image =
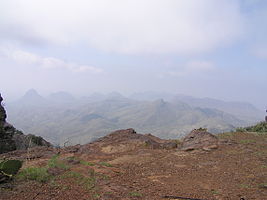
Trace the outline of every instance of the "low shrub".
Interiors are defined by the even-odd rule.
[[[12,176],[16,174],[17,174],[17,173],[22,166],[22,161],[18,160],[4,160],[6,161],[1,161],[0,164],[0,172],[1,172],[6,175],[8,176]]]
[[[49,181],[52,177],[47,171],[47,168],[41,167],[40,168],[36,167],[28,167],[30,168],[26,168],[22,170],[21,170],[17,176],[19,179],[26,180],[34,180],[40,182],[45,182]]]
[[[236,132],[254,132],[263,133],[267,132],[267,122],[261,122],[253,126],[243,127],[245,128],[240,127],[236,129]]]

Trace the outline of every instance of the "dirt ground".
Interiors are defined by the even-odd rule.
[[[82,146],[73,151],[69,150],[63,150],[57,158],[68,165],[68,169],[61,171],[55,173],[52,179],[45,183],[41,183],[36,181],[19,180],[15,178],[13,182],[1,186],[0,193],[0,199],[5,200],[9,199],[20,200],[32,199],[39,200],[47,200],[51,199],[60,200],[88,200],[92,199],[109,200],[132,200],[137,199],[152,200],[181,199],[220,200],[267,200],[267,134],[243,133],[226,133],[218,135],[220,142],[217,149],[183,151],[178,148],[169,149],[159,148],[153,148],[142,138],[132,138],[128,142],[126,137],[126,139],[118,141],[119,136],[115,138],[111,137],[105,140],[100,140],[93,144]],[[44,166],[48,162],[50,158],[36,158],[24,163],[24,168],[28,166]]]

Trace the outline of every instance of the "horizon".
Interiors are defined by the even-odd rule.
[[[122,96],[123,97],[131,99],[135,99],[134,95],[152,95],[159,96],[157,99],[157,97],[153,97],[152,96],[150,100],[144,100],[147,101],[154,101],[162,99],[167,102],[168,102],[170,98],[174,98],[178,96],[190,97],[198,99],[208,99],[217,100],[228,103],[245,103],[250,104],[256,108],[260,110],[260,108],[256,105],[252,103],[247,101],[237,100],[230,100],[220,99],[213,97],[204,96],[202,97],[185,94],[176,93],[162,92],[151,91],[137,92],[127,94],[119,92],[120,91],[101,92],[94,92],[86,94],[74,94],[70,92],[61,90],[62,91],[56,91],[44,93],[40,93],[37,89],[31,88],[26,91],[20,95],[16,95],[18,96],[12,98],[8,97],[6,99],[6,96],[0,92],[0,93],[3,98],[3,102],[8,103],[17,102],[27,94],[30,92],[35,92],[39,95],[44,98],[48,98],[52,95],[54,94],[65,93],[75,98],[75,100],[78,100],[85,97],[89,97],[92,95],[101,95],[105,96],[104,99],[110,95],[114,94],[115,93]],[[139,99],[146,99],[146,96],[144,96]]]
[[[211,0],[194,1],[156,0],[135,1],[127,0],[115,0],[111,2],[107,0],[93,1],[74,0],[66,1],[61,0],[55,1],[12,0],[0,2],[0,68],[1,72],[0,85],[0,91],[6,102],[16,100],[33,87],[43,96],[59,91],[65,91],[75,96],[82,96],[91,94],[96,92],[105,94],[116,91],[126,96],[136,93],[151,91],[162,93],[181,94],[201,98],[205,97],[228,101],[248,102],[262,110],[267,108],[267,81],[266,77],[267,71],[266,63],[267,59],[267,2],[263,0],[226,0],[215,2]]]

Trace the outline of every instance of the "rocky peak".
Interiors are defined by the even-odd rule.
[[[2,105],[3,98],[2,97],[0,92],[0,125],[3,125],[5,123],[6,117],[6,112],[3,106]]]

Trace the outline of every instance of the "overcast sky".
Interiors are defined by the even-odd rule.
[[[251,102],[263,109],[267,104],[267,0],[115,0],[0,0],[0,92],[8,99],[16,98],[29,89],[34,88],[42,94],[58,91],[67,91],[77,95],[85,95],[94,92],[106,92],[117,91],[127,95],[134,92],[154,91],[179,93],[201,97],[213,97],[228,100],[238,100]]]

